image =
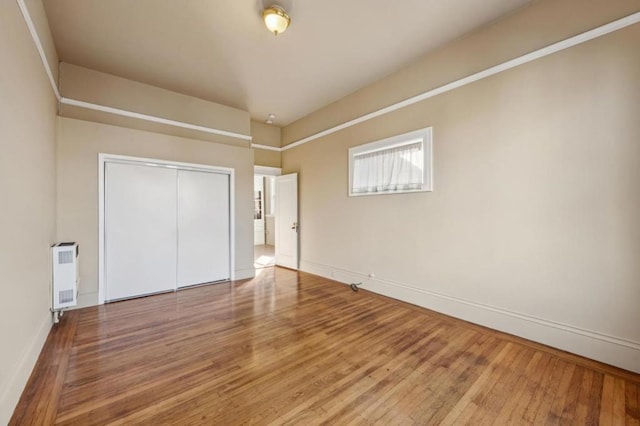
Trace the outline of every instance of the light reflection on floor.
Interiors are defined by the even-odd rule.
[[[267,267],[274,266],[275,262],[275,251],[273,245],[254,245],[254,268],[263,268]]]

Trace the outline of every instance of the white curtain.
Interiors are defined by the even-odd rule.
[[[424,163],[423,142],[418,142],[387,149],[355,155],[353,161],[352,193],[359,194],[400,191],[421,189],[424,181]]]

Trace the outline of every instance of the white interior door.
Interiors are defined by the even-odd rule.
[[[181,287],[210,282],[230,279],[230,228],[229,175],[225,174],[186,170],[178,170],[178,239],[177,286]]]
[[[298,188],[297,173],[294,173],[275,177],[275,197],[276,201],[275,228],[275,264],[294,269],[298,269],[299,265],[298,252]]]
[[[132,164],[106,163],[105,170],[106,183],[105,188],[105,299],[109,301],[166,291],[174,290],[176,282],[176,248],[177,244],[176,211],[176,169]]]

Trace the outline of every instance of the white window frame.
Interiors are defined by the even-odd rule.
[[[432,127],[428,127],[422,129],[357,146],[349,148],[349,171],[348,194],[351,197],[421,192],[429,192],[433,191],[432,143]],[[356,156],[369,153],[386,150],[405,145],[416,143],[421,141],[424,158],[423,169],[423,181],[422,185],[419,189],[403,190],[394,190],[369,193],[353,193],[353,178],[354,160]]]

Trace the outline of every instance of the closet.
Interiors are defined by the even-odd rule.
[[[104,161],[104,301],[111,301],[175,290],[180,287],[231,279],[230,250],[230,173],[176,166],[159,163],[124,161]]]

